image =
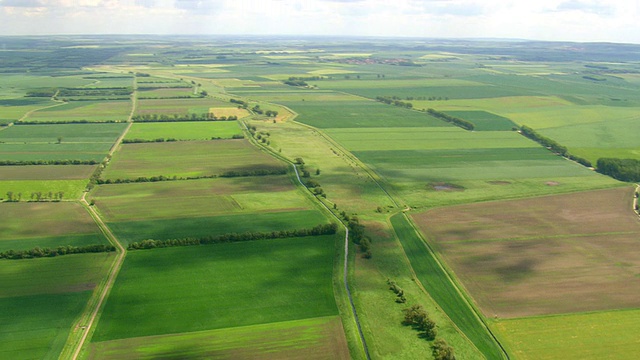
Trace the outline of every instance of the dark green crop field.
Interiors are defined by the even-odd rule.
[[[101,341],[151,335],[170,334],[275,322],[331,315],[337,314],[331,281],[331,275],[333,267],[334,236],[320,236],[189,247],[134,251],[129,254],[110,296],[92,341]]]

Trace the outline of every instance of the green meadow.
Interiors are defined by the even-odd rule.
[[[223,215],[229,215],[233,213],[251,213],[267,211],[300,210],[313,208],[312,202],[293,186],[288,175],[275,175],[273,176],[205,179],[182,181],[170,181],[150,183],[135,183],[111,185],[101,185],[92,193],[91,198],[107,220],[112,221],[145,220],[178,217],[197,217]],[[170,202],[172,206],[165,206]]]
[[[3,260],[0,267],[0,303],[2,310],[0,314],[0,357],[10,359],[57,359],[72,328],[72,323],[85,307],[93,289],[105,274],[112,260],[112,254],[82,254],[59,257],[24,260]]]
[[[126,244],[147,239],[159,240],[214,236],[232,233],[257,232],[269,232],[281,230],[290,230],[311,228],[319,224],[327,223],[325,216],[317,210],[304,210],[300,211],[265,212],[261,213],[242,213],[230,215],[178,218],[178,214],[173,213],[175,218],[150,220],[108,222],[109,226],[121,242]]]
[[[242,133],[238,123],[234,121],[222,122],[187,122],[155,123],[134,123],[124,139],[134,139],[151,140],[160,139],[195,140],[208,140],[212,138],[218,138],[229,139],[236,135],[241,135]]]
[[[212,140],[208,141],[198,141],[159,143],[124,144],[118,152],[114,154],[112,161],[103,174],[104,179],[134,179],[140,177],[164,176],[169,177],[192,177],[222,175],[227,172],[238,172],[271,171],[284,169],[285,165],[281,162],[261,151],[252,145],[246,140]]]
[[[570,314],[562,315],[491,321],[493,327],[501,339],[505,340],[514,359],[522,360],[533,359],[593,359],[598,358],[621,359],[634,359],[637,355],[638,343],[637,334],[640,330],[640,310],[623,310],[603,312]]]
[[[260,324],[333,315],[337,314],[331,279],[335,236],[319,236],[199,246],[132,251],[128,255],[103,312],[92,342],[153,335],[170,334]],[[154,299],[151,301],[140,301],[140,299]]]
[[[343,333],[342,324],[338,315],[306,319],[286,321],[264,324],[155,336],[151,336],[91,343],[89,359],[119,359],[133,355],[141,359],[155,359],[170,354],[175,357],[186,358],[230,357],[277,359],[294,358],[305,352],[306,359],[350,359],[349,352]]]
[[[131,102],[127,100],[107,101],[96,101],[71,101],[57,106],[39,110],[34,112],[24,119],[25,122],[32,122],[53,121],[57,122],[74,121],[126,121],[131,111]]]

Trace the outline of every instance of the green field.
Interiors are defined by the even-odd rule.
[[[295,120],[321,129],[330,128],[367,128],[430,127],[450,127],[451,125],[420,112],[400,108],[372,101],[360,100],[362,101],[302,101],[298,102],[286,101],[281,102],[301,115]]]
[[[1,251],[8,250],[30,249],[37,246],[42,247],[55,247],[63,245],[72,245],[77,246],[95,244],[104,244],[108,243],[87,211],[80,204],[69,202],[54,203],[48,202],[41,203],[33,202],[27,203],[22,202],[18,203],[0,203],[0,208],[3,214],[3,220],[0,224],[0,247]]]
[[[507,118],[484,111],[447,111],[446,114],[469,121],[475,125],[474,131],[511,131],[517,125]]]
[[[235,108],[234,104],[211,98],[199,98],[195,99],[145,99],[139,100],[136,110],[137,115],[153,114],[180,115],[192,114],[194,113],[199,115],[208,113],[211,107],[226,107]]]
[[[287,321],[265,324],[183,333],[175,335],[165,335],[98,342],[91,345],[89,359],[121,359],[134,355],[139,359],[155,359],[169,356],[185,359],[208,358],[226,358],[296,359],[302,356],[301,352],[305,352],[304,359],[351,359],[344,336],[340,318],[336,316],[325,317]]]
[[[492,326],[506,343],[514,359],[521,360],[582,359],[604,359],[629,360],[637,358],[637,352],[640,345],[637,335],[640,331],[640,310],[628,310],[626,311],[616,311],[528,318],[494,321]]]
[[[93,342],[153,335],[170,334],[277,322],[333,315],[337,314],[331,278],[335,240],[335,236],[321,236],[211,245],[206,246],[140,250],[129,253],[108,300],[93,338]],[[146,298],[153,301],[140,301]]]
[[[3,260],[0,269],[0,325],[0,357],[8,359],[57,359],[71,329],[73,322],[84,308],[92,290],[106,273],[112,259],[113,254],[93,254],[71,255],[55,258],[47,258],[27,260]]]
[[[191,177],[219,175],[232,171],[247,172],[262,170],[271,171],[285,168],[284,164],[256,148],[246,140],[217,140],[213,141],[202,141],[134,144],[124,144],[120,150],[114,154],[113,159],[103,174],[104,179],[134,179],[138,177],[164,176],[169,177]]]
[[[0,159],[5,160],[23,161],[42,160],[93,160],[99,162],[103,159],[117,138],[125,128],[126,124],[67,124],[45,125],[15,125],[0,132]]]
[[[55,107],[39,110],[34,112],[23,121],[28,122],[53,121],[80,121],[84,120],[91,121],[108,121],[112,120],[121,121],[126,121],[131,111],[131,102],[127,100],[118,100],[116,101],[71,101]]]
[[[132,139],[153,140],[161,138],[166,139],[170,138],[180,140],[208,140],[212,138],[218,138],[229,139],[236,135],[241,135],[242,133],[238,123],[234,121],[222,122],[180,122],[158,123],[134,123],[124,139]]]
[[[294,187],[288,175],[275,176],[209,179],[147,183],[136,183],[99,186],[90,197],[108,221],[144,220],[177,217],[199,217],[217,215],[229,215],[233,213],[248,213],[279,210],[299,210],[312,208],[312,204],[301,192]],[[171,202],[171,206],[165,205]]]
[[[496,342],[490,335],[478,317],[464,299],[457,288],[449,281],[446,274],[435,259],[431,251],[417,235],[414,229],[403,214],[398,214],[391,217],[391,224],[399,239],[418,279],[431,296],[442,308],[457,326],[482,353],[488,359],[503,359],[503,354]]]
[[[325,217],[318,210],[303,210],[301,211],[292,211],[236,214],[210,217],[198,217],[132,221],[108,222],[109,226],[121,242],[126,244],[147,239],[160,240],[212,236],[230,233],[259,232],[269,232],[281,230],[310,228],[327,222]]]
[[[5,124],[16,121],[22,117],[30,111],[31,111],[49,106],[59,104],[47,98],[14,98],[12,99],[0,99],[0,124]]]
[[[36,193],[40,193],[46,198],[50,198],[49,193],[55,198],[61,191],[63,195],[63,200],[79,199],[86,187],[88,180],[0,180],[0,199],[7,199],[7,192],[12,192],[14,197],[18,197],[22,201],[28,201],[36,198]]]

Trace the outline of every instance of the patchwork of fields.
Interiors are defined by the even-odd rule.
[[[640,59],[622,50],[624,63],[598,44],[582,44],[584,52],[553,47],[540,51],[494,42],[429,42],[372,40],[365,42],[275,40],[271,43],[230,42],[206,39],[142,39],[93,44],[90,36],[77,48],[71,36],[65,40],[41,39],[43,50],[30,39],[2,54],[0,89],[0,241],[0,357],[15,359],[48,358],[112,359],[131,358],[261,358],[266,359],[429,358],[434,341],[403,324],[403,309],[419,303],[436,322],[437,337],[452,345],[458,358],[575,359],[602,357],[632,359],[640,348],[636,337],[640,287],[639,218],[633,210],[637,189],[577,163],[522,135],[525,125],[595,165],[601,157],[639,159],[640,84],[636,75]],[[351,238],[361,230],[365,237],[344,256],[344,234],[334,234],[332,213],[351,227]],[[286,159],[297,164],[303,187]],[[64,67],[51,67],[63,55]],[[346,279],[354,298],[347,298]],[[390,291],[392,281],[403,289]]]

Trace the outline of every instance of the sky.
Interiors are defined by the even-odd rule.
[[[563,41],[640,43],[640,0],[0,0],[0,35],[93,34],[156,34],[315,35],[452,38],[500,38]]]

